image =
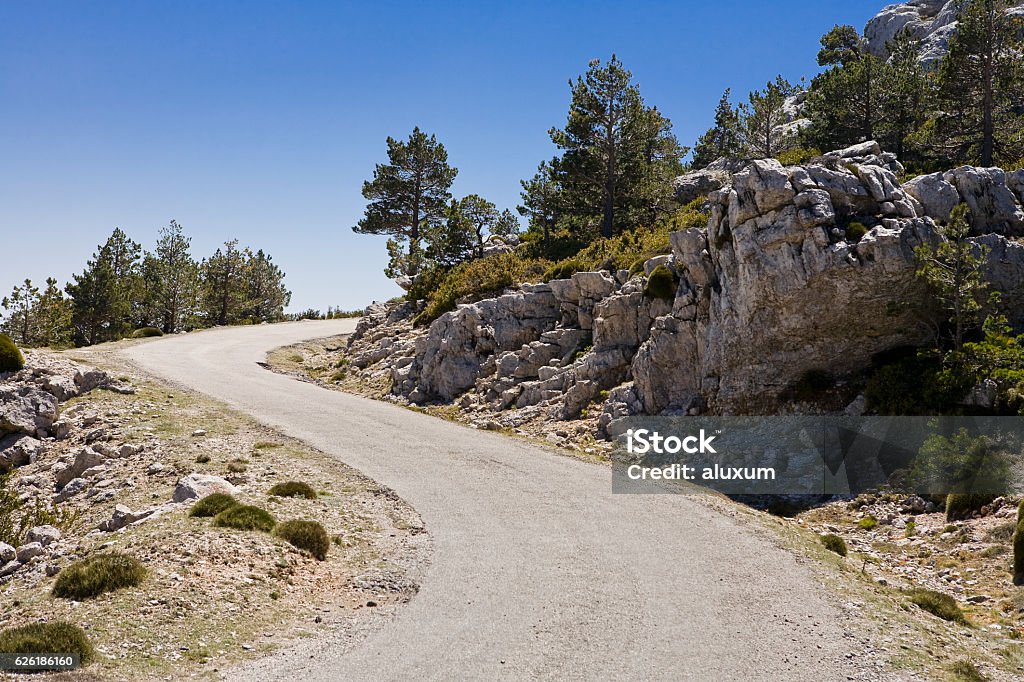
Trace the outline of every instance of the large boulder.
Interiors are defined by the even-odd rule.
[[[35,462],[38,457],[45,449],[43,443],[35,438],[22,434],[11,434],[0,439],[0,473]]]
[[[915,177],[903,185],[904,191],[918,201],[922,207],[924,215],[943,223],[948,222],[952,211],[961,199],[956,187],[945,179],[941,172]]]
[[[173,502],[178,503],[201,499],[210,494],[218,492],[230,494],[237,494],[240,490],[225,479],[216,476],[193,473],[181,478],[177,483],[172,498]]]
[[[47,436],[50,427],[58,417],[58,401],[52,394],[33,386],[15,384],[13,385],[0,385],[0,433],[11,432],[18,432],[30,435]]]
[[[943,176],[945,181],[955,186],[962,200],[966,202],[971,212],[973,228],[977,234],[992,232],[1014,236],[1024,234],[1024,211],[1017,202],[1017,198],[1008,186],[1006,173],[998,168],[980,168],[964,166],[947,172]]]

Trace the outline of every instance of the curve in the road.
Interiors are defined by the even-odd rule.
[[[316,659],[277,657],[274,672],[280,679],[347,680],[577,679],[814,680],[846,679],[847,643],[834,611],[807,570],[793,556],[734,521],[683,495],[612,495],[609,468],[589,464],[498,434],[476,431],[387,404],[332,391],[266,371],[257,365],[273,347],[351,331],[354,321],[344,320],[222,329],[156,340],[124,351],[132,360],[154,373],[224,401],[354,467],[397,492],[418,510],[434,540],[434,557],[417,596],[389,622],[347,653]]]

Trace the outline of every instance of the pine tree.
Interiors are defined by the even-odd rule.
[[[527,218],[529,230],[542,233],[543,253],[548,254],[551,242],[551,237],[563,212],[564,199],[562,190],[554,176],[553,165],[557,160],[551,163],[544,161],[539,165],[537,173],[529,180],[521,180],[521,194],[522,204],[517,207],[519,214]]]
[[[671,132],[671,123],[655,110],[646,106],[636,85],[632,83],[632,75],[613,54],[607,65],[593,59],[585,75],[570,83],[571,101],[566,128],[549,130],[552,141],[564,152],[562,158],[552,161],[552,173],[565,194],[566,208],[578,216],[600,218],[600,235],[607,237],[628,226],[631,219],[630,209],[646,203],[644,194],[660,190],[649,181],[658,173],[652,173],[651,164],[662,164],[677,168],[683,152]]]
[[[745,154],[753,158],[772,158],[793,145],[795,140],[784,133],[781,127],[786,121],[784,105],[787,98],[796,92],[796,88],[780,75],[772,82],[768,82],[765,89],[752,91],[748,97],[748,101],[740,105],[740,138]]]
[[[151,272],[156,279],[154,292],[156,311],[160,326],[165,333],[175,333],[187,327],[195,313],[198,299],[199,266],[190,253],[191,240],[176,221],[171,220],[169,225],[160,229],[151,266]]]
[[[71,301],[66,298],[56,279],[51,277],[46,280],[46,287],[39,296],[37,307],[37,344],[55,348],[65,347],[72,342],[72,312]]]
[[[444,222],[451,197],[449,190],[458,171],[447,164],[447,152],[434,135],[427,136],[417,126],[405,143],[389,137],[387,141],[389,163],[376,165],[373,180],[364,183],[362,193],[369,202],[363,217],[353,229],[356,233],[391,235],[388,246],[391,259],[387,272],[389,277],[414,276],[422,263],[422,248],[421,239],[424,231]]]
[[[25,279],[22,285],[13,287],[11,294],[3,298],[0,302],[6,313],[6,319],[0,329],[20,346],[28,346],[35,345],[38,331],[38,323],[37,317],[40,294],[39,288],[33,285],[30,279]]]
[[[742,152],[739,133],[739,117],[730,100],[731,90],[727,88],[721,97],[715,112],[714,126],[701,136],[694,147],[692,166],[697,169],[704,168],[720,158],[732,158],[740,156]]]
[[[506,244],[513,243],[518,240],[521,228],[520,222],[513,212],[508,209],[504,209],[490,230],[492,236],[499,239]]]
[[[212,256],[201,264],[203,287],[203,310],[207,323],[214,325],[227,325],[237,322],[241,317],[247,295],[245,273],[247,254],[238,249],[238,239],[225,242],[223,250],[219,248]]]
[[[246,304],[242,316],[254,323],[281,321],[284,317],[284,308],[290,304],[291,294],[283,284],[285,274],[272,260],[271,256],[260,249],[253,255],[246,249],[248,257],[244,270],[246,286]]]
[[[424,256],[428,261],[442,268],[449,268],[471,259],[477,254],[477,240],[475,227],[471,219],[463,209],[462,202],[453,199],[449,206],[446,219],[443,223],[430,227],[425,234],[427,245]]]
[[[1004,0],[967,0],[958,18],[957,32],[950,38],[949,51],[939,67],[938,80],[939,114],[935,120],[932,141],[935,152],[941,157],[955,163],[971,163],[989,167],[996,161],[1017,161],[1024,147],[1024,122],[1020,114],[1024,99],[1024,69],[1020,56],[1023,50],[1020,19],[1007,13],[1008,3]]]
[[[68,284],[65,290],[72,299],[73,321],[76,343],[91,344],[120,338],[132,329],[135,304],[143,283],[140,274],[140,262],[141,246],[127,237],[118,227],[87,263],[84,273],[73,276],[73,282]]]

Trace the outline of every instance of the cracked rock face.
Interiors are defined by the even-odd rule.
[[[971,207],[977,241],[989,249],[987,274],[994,290],[1003,292],[1003,308],[1015,329],[1024,330],[1024,247],[1006,237],[1024,232],[1024,173],[964,167],[899,183],[900,162],[869,142],[827,154],[806,166],[784,167],[775,160],[757,160],[739,169],[708,195],[708,225],[670,234],[671,252],[648,260],[641,274],[584,272],[545,284],[524,285],[491,299],[463,305],[435,320],[426,330],[397,323],[412,318],[414,308],[393,305],[371,307],[349,345],[355,362],[391,374],[393,393],[416,403],[435,398],[479,411],[503,414],[503,425],[542,415],[554,420],[570,419],[599,404],[601,429],[629,414],[742,414],[775,412],[787,390],[813,369],[839,376],[862,371],[877,352],[926,340],[918,315],[927,302],[915,273],[915,247],[941,241],[937,227],[961,201]],[[644,295],[646,279],[657,265],[670,269],[679,281],[674,297],[668,301]]]
[[[958,0],[912,0],[907,2],[887,6],[868,22],[863,32],[868,44],[868,51],[877,56],[885,58],[888,54],[887,45],[901,33],[906,32],[915,40],[921,41],[919,61],[927,68],[935,68],[948,51],[950,37],[956,32]],[[1024,0],[1013,0],[1007,12],[1024,17]]]

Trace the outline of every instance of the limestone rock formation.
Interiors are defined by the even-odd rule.
[[[671,252],[648,260],[641,273],[582,272],[544,284],[524,284],[492,299],[460,305],[425,328],[412,327],[415,305],[397,304],[370,307],[349,344],[353,364],[388,380],[395,397],[419,403],[437,400],[494,416],[486,428],[514,425],[539,417],[563,421],[587,412],[601,415],[600,426],[613,429],[612,421],[631,414],[762,413],[778,410],[787,391],[811,371],[840,376],[863,371],[877,352],[925,341],[925,332],[914,312],[926,301],[916,271],[914,248],[942,240],[936,227],[961,200],[971,208],[978,242],[988,248],[987,276],[993,289],[1003,293],[1003,307],[1016,329],[1024,331],[1024,246],[1005,238],[1023,230],[1021,202],[1024,174],[966,167],[899,183],[899,161],[870,142],[827,154],[805,166],[785,167],[775,160],[757,160],[719,179],[723,184],[707,194],[708,225],[671,234]],[[671,301],[644,295],[647,278],[657,266],[667,267],[679,281]]]
[[[902,32],[907,32],[913,39],[921,41],[920,52],[920,62],[928,68],[934,68],[948,51],[950,37],[956,32],[958,0],[911,0],[907,2],[887,6],[868,22],[864,29],[869,51],[877,56],[884,57],[888,54],[887,45]],[[1024,0],[1013,0],[1009,12],[1024,17]]]

